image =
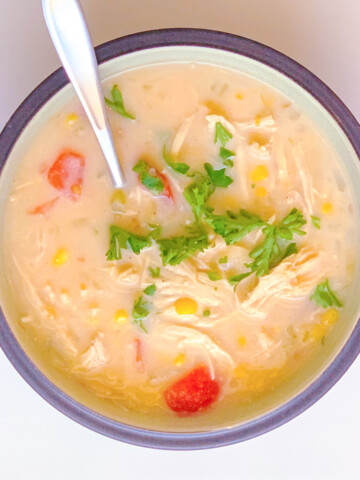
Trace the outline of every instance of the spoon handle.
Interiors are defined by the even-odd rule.
[[[82,10],[77,0],[42,0],[43,10],[48,29],[63,66],[81,102],[94,130],[107,162],[116,188],[124,186],[124,178],[115,149],[112,136],[107,117],[105,105],[98,72],[98,66],[90,36]]]

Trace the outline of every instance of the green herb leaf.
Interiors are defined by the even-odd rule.
[[[153,284],[152,284],[145,288],[143,291],[146,295],[152,296],[154,295],[156,291],[156,287],[155,283]]]
[[[222,122],[217,122],[215,126],[215,136],[214,141],[215,143],[220,142],[221,146],[225,148],[226,143],[233,137],[231,133],[220,123]]]
[[[108,252],[106,253],[107,259],[111,261],[121,259],[122,257],[121,253],[121,249],[126,249],[130,248],[135,254],[139,254],[142,249],[151,246],[151,239],[147,236],[142,236],[134,234],[120,227],[111,224],[110,229],[110,244]]]
[[[232,151],[223,147],[220,147],[219,155],[224,161],[224,165],[233,166],[233,161],[230,159],[235,156],[235,152]],[[231,163],[226,163],[226,162],[230,162]]]
[[[209,244],[207,233],[203,230],[199,230],[189,235],[179,236],[170,238],[157,240],[157,243],[160,249],[160,252],[164,266],[169,265],[176,265],[180,263],[184,260],[198,252],[202,252]]]
[[[183,175],[186,175],[187,173],[190,168],[190,166],[184,163],[178,162],[174,162],[172,159],[171,155],[167,152],[166,151],[166,147],[164,144],[163,151],[163,157],[167,165],[174,171]]]
[[[126,118],[133,119],[134,121],[135,117],[128,112],[126,110],[124,106],[123,99],[122,95],[117,85],[114,85],[111,91],[112,101],[105,97],[105,101],[106,105],[114,111]]]
[[[312,224],[313,224],[315,228],[320,229],[320,218],[315,216],[311,215]]]
[[[251,275],[253,273],[251,272],[247,272],[232,276],[228,278],[228,282],[232,285],[236,285],[244,279]]]
[[[162,227],[159,225],[153,224],[149,224],[149,227],[153,229],[152,230],[149,234],[150,237],[154,239],[156,239],[160,237],[162,231]]]
[[[307,233],[300,229],[306,222],[301,212],[294,208],[278,225],[266,225],[262,231],[265,236],[264,240],[250,252],[249,256],[253,259],[253,262],[246,265],[248,267],[260,277],[269,273],[270,268],[273,268],[280,263],[283,259],[292,254],[297,252],[297,248],[295,242],[288,244],[287,242],[293,239],[294,234],[301,235]]]
[[[154,174],[150,173],[151,168],[144,160],[140,160],[133,168],[133,172],[134,171],[139,174],[140,181],[145,187],[152,191],[156,194],[162,193],[164,189],[164,184],[161,178],[156,175],[156,170],[154,169]]]
[[[222,236],[226,243],[228,245],[236,243],[249,233],[255,229],[262,227],[265,223],[261,218],[242,209],[238,214],[228,211],[226,215],[214,215],[208,207],[205,213],[205,220],[213,229],[218,235]]]
[[[219,264],[226,264],[228,261],[228,256],[223,256],[225,257],[221,257],[219,260]]]
[[[148,302],[144,301],[142,294],[141,296],[139,296],[135,302],[133,307],[132,312],[133,323],[137,325],[146,333],[148,333],[148,331],[147,330],[143,324],[143,320],[149,315],[150,311],[150,306]]]
[[[234,166],[234,162],[230,159],[227,159],[223,161],[223,165],[230,167],[233,167]]]
[[[207,272],[207,274],[210,280],[212,281],[216,281],[221,280],[222,277],[220,273],[218,272]]]
[[[149,267],[150,274],[152,277],[153,278],[159,278],[160,276],[160,267],[153,267],[155,268]]]
[[[186,187],[184,191],[184,196],[185,198],[192,208],[196,221],[199,222],[206,202],[215,189],[213,185],[208,176],[198,173],[196,173],[193,182]]]
[[[203,316],[205,317],[209,317],[211,312],[210,311],[209,309],[205,309],[203,312]]]
[[[314,291],[310,298],[310,299],[314,301],[323,308],[326,308],[334,306],[339,308],[343,306],[343,305],[337,297],[335,293],[331,289],[327,278],[325,281],[317,286]]]
[[[225,175],[225,168],[217,170],[214,170],[211,164],[207,163],[205,163],[204,167],[212,183],[215,187],[221,187],[225,188],[229,186],[233,181],[234,180],[230,177]]]

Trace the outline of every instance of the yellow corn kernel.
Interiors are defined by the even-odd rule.
[[[196,301],[190,298],[186,297],[182,298],[177,299],[174,304],[176,312],[180,315],[188,314],[192,314],[196,313],[198,306]]]
[[[236,95],[236,98],[240,100],[242,100],[244,98],[244,94],[240,92],[239,91]]]
[[[177,355],[174,360],[174,365],[177,366],[182,366],[184,364],[185,360],[185,355],[182,353],[181,353]]]
[[[328,202],[327,202],[322,205],[322,213],[327,214],[331,213],[333,209],[333,207],[332,203]]]
[[[260,126],[261,122],[261,118],[262,118],[260,114],[259,114],[255,116],[255,124],[256,126]]]
[[[114,322],[121,324],[126,323],[126,322],[128,319],[128,315],[127,311],[123,309],[120,309],[116,311],[114,317]]]
[[[69,254],[67,249],[63,248],[60,248],[56,253],[54,257],[53,258],[53,265],[56,266],[60,266],[68,262],[69,258]]]
[[[324,326],[330,326],[334,325],[337,321],[339,317],[339,311],[334,308],[330,308],[327,310],[322,314],[321,323]]]
[[[320,342],[325,335],[326,333],[326,327],[323,327],[325,326],[319,324],[315,324],[309,333],[309,339],[315,342]]]
[[[70,113],[66,118],[66,122],[67,126],[72,126],[78,119],[78,115],[75,113]]]
[[[251,179],[253,183],[256,183],[261,181],[267,178],[268,176],[268,171],[266,166],[264,165],[259,165],[255,167],[255,168],[251,173]]]
[[[75,184],[71,186],[71,189],[72,193],[78,196],[82,195],[81,194],[82,188],[81,190],[81,185],[77,184]]]
[[[238,339],[238,345],[242,347],[244,347],[245,346],[247,342],[245,336],[240,336]]]
[[[123,190],[119,189],[116,189],[113,194],[111,198],[111,203],[119,202],[123,204],[125,204],[126,200],[126,195]]]
[[[267,194],[267,190],[264,187],[260,186],[255,189],[255,195],[260,198],[264,198]]]

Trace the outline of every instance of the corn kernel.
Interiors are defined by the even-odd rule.
[[[188,314],[192,314],[196,313],[197,309],[198,306],[196,301],[190,298],[185,297],[177,300],[176,301],[174,305],[175,307],[176,312],[180,315]]]
[[[247,342],[245,336],[240,336],[238,339],[238,345],[242,347],[244,347],[245,346]]]
[[[81,194],[82,188],[81,190],[81,185],[77,184],[75,184],[71,186],[71,192],[75,195],[80,196]]]
[[[177,355],[174,360],[174,365],[177,366],[182,366],[184,364],[185,360],[185,355],[182,353],[181,353]]]
[[[322,340],[326,333],[326,328],[322,325],[318,324],[315,324],[311,330],[309,334],[310,339],[315,342],[319,342]]]
[[[69,258],[69,254],[67,249],[63,248],[60,248],[56,253],[54,257],[53,258],[53,265],[56,266],[60,266],[68,262]]]
[[[66,122],[67,126],[72,126],[78,119],[78,115],[74,113],[70,113],[66,118]]]
[[[251,175],[251,179],[253,183],[256,183],[261,181],[267,178],[268,176],[268,171],[266,166],[264,165],[259,165],[252,171]]]
[[[126,200],[126,195],[123,190],[119,189],[116,189],[113,194],[111,198],[111,203],[119,202],[123,204],[125,204]]]
[[[321,323],[324,326],[330,326],[334,325],[337,321],[339,317],[339,311],[334,308],[330,308],[327,310],[322,314]]]
[[[255,189],[255,195],[260,198],[264,198],[267,194],[267,190],[264,187],[260,186]]]
[[[114,321],[119,324],[121,324],[126,323],[126,322],[128,319],[128,315],[127,311],[123,309],[120,309],[116,311],[114,317]]]
[[[333,205],[329,202],[322,204],[322,213],[327,214],[331,213],[333,209]]]

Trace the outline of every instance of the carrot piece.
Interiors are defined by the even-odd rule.
[[[48,171],[48,181],[53,187],[75,201],[79,199],[81,194],[81,190],[85,165],[85,158],[80,154],[70,150],[66,150],[60,154]]]
[[[33,215],[37,215],[39,214],[44,215],[50,211],[54,206],[57,201],[60,198],[56,197],[55,198],[51,200],[39,205],[28,211],[28,214]]]
[[[135,345],[135,358],[137,363],[138,363],[142,362],[143,358],[142,357],[142,349],[141,340],[138,338],[137,337],[134,341]]]
[[[174,201],[174,199],[172,191],[169,180],[168,179],[165,175],[157,171],[156,172],[156,176],[162,180],[164,187],[164,189],[161,195],[173,201]]]
[[[211,405],[217,398],[220,391],[220,387],[217,381],[212,379],[208,368],[204,366],[199,366],[192,370],[185,376],[166,389],[164,393],[165,400],[170,409],[178,413],[194,413]]]

